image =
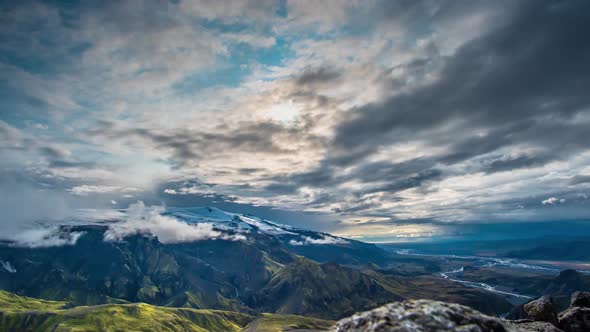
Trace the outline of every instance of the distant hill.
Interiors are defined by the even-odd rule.
[[[509,251],[506,255],[507,257],[523,259],[555,260],[566,261],[590,261],[590,239],[585,240],[567,241],[555,241],[552,243],[548,243],[529,249],[517,250]]]

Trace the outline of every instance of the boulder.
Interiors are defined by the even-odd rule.
[[[528,316],[535,321],[541,321],[548,322],[557,326],[558,323],[557,314],[553,300],[551,296],[547,296],[547,295],[532,301],[524,305],[524,309]]]
[[[590,308],[590,292],[581,291],[577,291],[572,294],[570,303],[570,307],[583,307]]]
[[[533,321],[529,319],[523,319],[521,320],[509,321],[505,321],[505,324],[513,328],[518,329],[523,331],[546,332],[562,332],[564,331],[556,327],[552,324],[547,322]]]
[[[590,331],[590,308],[582,307],[576,306],[578,307],[572,307],[560,313],[558,318],[559,320],[559,327],[563,330],[567,332],[586,332]]]
[[[410,300],[408,301],[391,303],[367,312],[357,314],[349,318],[340,320],[332,329],[333,332],[401,332],[416,331],[427,332],[434,331],[491,332],[514,332],[523,330],[510,326],[500,319],[488,316],[470,308],[461,305],[429,300]]]

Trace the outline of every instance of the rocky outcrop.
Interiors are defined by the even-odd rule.
[[[590,292],[582,292],[578,291],[573,293],[570,302],[570,307],[558,314],[558,326],[563,330],[567,332],[581,332],[590,331]]]
[[[479,332],[524,332],[528,331],[537,332],[590,332],[590,292],[575,292],[571,299],[571,306],[557,315],[552,298],[548,295],[527,303],[524,309],[531,319],[506,320],[488,316],[468,307],[456,304],[427,300],[413,300],[391,303],[367,312],[359,313],[341,320],[332,328],[331,332],[407,332],[414,331],[427,332],[442,331]]]
[[[547,322],[556,325],[558,324],[557,313],[553,300],[551,296],[543,296],[524,305],[524,309],[527,314],[532,320],[537,321]]]
[[[546,332],[563,332],[562,330],[554,326],[553,324],[546,322],[533,321],[529,319],[522,319],[524,320],[506,321],[505,320],[505,324],[510,327],[522,331]]]
[[[564,331],[569,332],[585,332],[590,331],[590,308],[582,307],[571,307],[564,311],[559,314],[559,325]]]
[[[575,291],[572,295],[570,303],[570,307],[583,307],[590,308],[590,292],[579,291]]]
[[[510,326],[500,319],[485,315],[468,307],[442,302],[426,300],[411,300],[402,302],[391,303],[373,310],[355,315],[340,321],[332,328],[332,332],[396,332],[421,331],[425,332],[434,331],[461,331],[496,332],[521,331],[517,328]]]

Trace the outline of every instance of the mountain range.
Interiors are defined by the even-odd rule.
[[[504,297],[431,275],[439,268],[388,252],[375,245],[318,232],[287,226],[250,215],[237,214],[206,207],[169,209],[154,216],[119,220],[112,219],[84,224],[81,220],[65,223],[59,228],[58,237],[67,238],[72,234],[79,234],[75,242],[61,246],[27,247],[6,241],[0,245],[0,289],[6,290],[5,297],[28,297],[42,299],[49,309],[59,307],[59,315],[79,313],[79,306],[92,306],[84,311],[99,314],[103,311],[125,314],[162,311],[174,321],[181,322],[190,317],[204,317],[208,319],[228,320],[242,327],[257,319],[275,320],[279,317],[310,317],[326,320],[334,320],[393,301],[424,298],[464,304],[488,314],[504,314],[513,307]],[[173,234],[161,225],[171,226],[171,222],[182,224],[180,234]],[[199,240],[192,239],[186,225],[199,229]],[[8,317],[3,306],[2,315]],[[10,319],[17,319],[21,313]]]

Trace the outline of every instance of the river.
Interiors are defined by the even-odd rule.
[[[449,259],[456,260],[463,260],[471,262],[473,266],[486,267],[491,267],[511,269],[529,270],[554,274],[558,274],[561,270],[559,266],[543,265],[538,265],[525,263],[517,259],[475,256],[466,256],[447,254],[423,254],[410,249],[401,249],[393,251],[400,255],[431,257],[439,258],[444,261]],[[437,274],[442,278],[459,283],[470,287],[483,289],[495,293],[511,298],[517,302],[525,302],[533,297],[532,296],[511,291],[509,287],[504,287],[501,285],[492,285],[481,282],[476,282],[460,279],[459,275],[464,272],[464,267],[450,270]],[[579,271],[585,273],[590,273],[590,271]]]

